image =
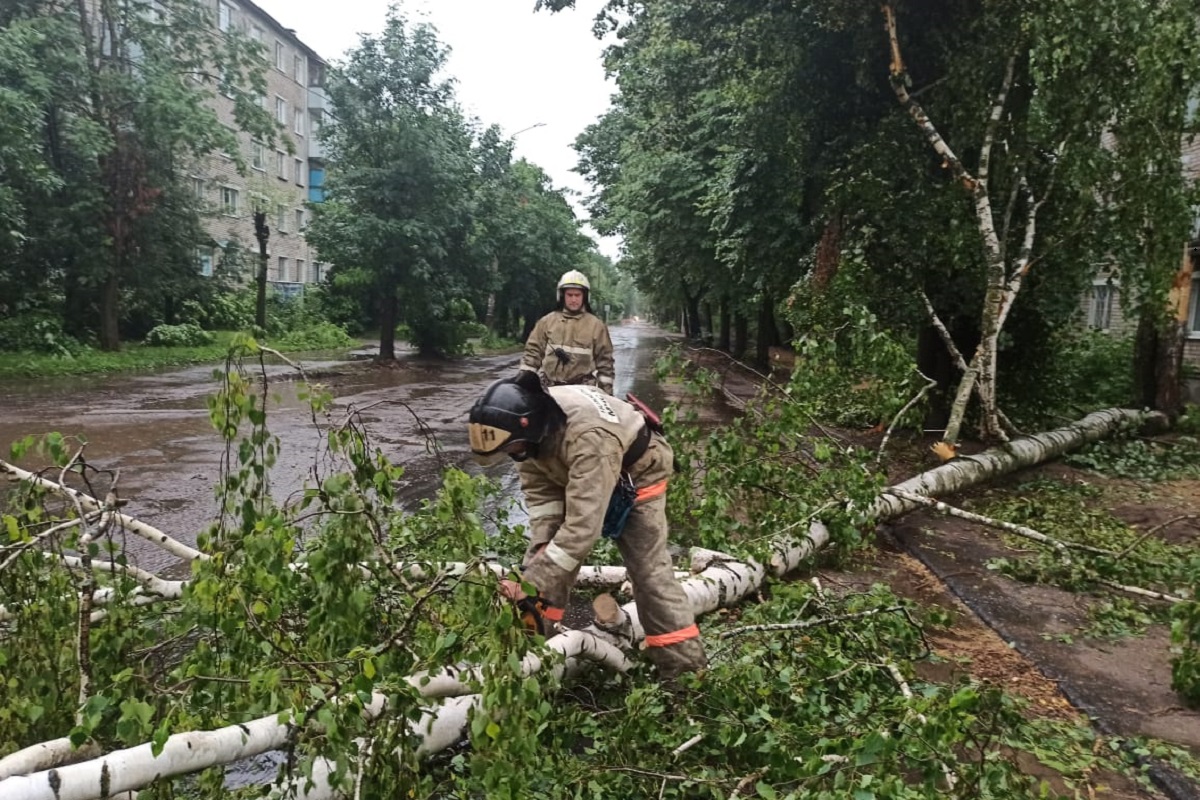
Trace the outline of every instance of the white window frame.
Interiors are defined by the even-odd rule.
[[[276,277],[279,282],[287,282],[286,278],[288,265],[288,257],[284,256],[278,256],[277,263],[277,273]]]
[[[1188,308],[1187,335],[1189,339],[1200,339],[1200,274],[1193,272],[1190,289]]]
[[[294,109],[293,117],[294,119],[294,133],[298,136],[304,137],[305,133],[305,127],[304,123],[305,117],[304,109],[298,107]]]
[[[229,32],[233,27],[233,17],[238,7],[224,0],[218,0],[217,9],[217,26],[220,31],[225,32]]]
[[[279,40],[275,40],[274,46],[275,66],[277,70],[286,74],[286,48],[283,42]]]
[[[304,163],[303,159],[295,158],[294,161],[294,165],[295,169],[294,176],[295,183],[300,186],[306,186],[305,180]]]
[[[211,248],[197,248],[196,252],[199,274],[205,277],[210,277],[213,275],[215,263],[214,254]]]
[[[251,142],[251,166],[254,170],[265,172],[266,168],[266,148],[264,144],[260,142]]]
[[[304,259],[297,258],[295,261],[295,268],[296,282],[301,283],[305,282],[307,277],[305,274],[306,264]]]
[[[204,178],[197,176],[192,176],[192,188],[194,197],[202,203],[206,201],[207,197],[207,182]]]
[[[286,125],[287,117],[287,100],[281,96],[276,95],[275,100],[275,114],[277,122],[281,125]]]
[[[240,216],[240,193],[237,187],[233,186],[225,185],[221,187],[221,209],[222,215],[230,217],[236,217]]]
[[[282,203],[277,203],[275,207],[275,213],[276,231],[280,233],[285,234],[289,232],[288,225],[288,221],[287,206]]]
[[[1112,314],[1117,283],[1109,279],[1096,279],[1093,283],[1088,296],[1088,326],[1094,330],[1107,331],[1112,328]],[[1100,302],[1104,305],[1099,307]]]
[[[277,177],[281,180],[289,180],[288,172],[289,160],[287,153],[282,150],[277,150],[277,157],[276,161]]]
[[[306,85],[306,61],[301,54],[295,54],[293,58],[293,79],[302,86]]]
[[[296,231],[297,233],[301,233],[306,229],[305,216],[305,212],[303,208],[299,208],[294,211]]]

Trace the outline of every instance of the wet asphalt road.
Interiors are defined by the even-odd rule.
[[[212,364],[163,373],[0,383],[0,451],[7,455],[9,444],[25,435],[54,431],[87,439],[86,458],[93,466],[120,471],[119,494],[128,502],[123,511],[193,546],[218,509],[214,491],[225,446],[210,422],[206,403],[219,387]],[[335,397],[332,419],[339,421],[355,410],[372,440],[393,462],[406,466],[402,496],[411,501],[435,492],[443,464],[475,469],[466,447],[465,422],[469,406],[490,381],[514,373],[520,354],[465,358],[444,362],[402,356],[398,369],[345,360],[346,353],[321,358],[299,358],[306,371]],[[314,423],[300,396],[294,368],[274,364],[266,369],[269,380],[268,428],[280,441],[279,457],[271,475],[272,492],[280,502],[301,489],[321,457],[325,420]],[[658,354],[672,339],[666,332],[642,324],[611,327],[616,357],[616,395],[622,397],[630,390],[657,408],[662,404],[653,369]],[[179,566],[173,556],[134,540],[129,553],[141,567],[169,575]],[[517,494],[511,464],[491,468],[512,496]],[[32,469],[44,467],[46,462],[27,456],[19,465]]]

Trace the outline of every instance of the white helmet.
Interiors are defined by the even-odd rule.
[[[557,286],[557,290],[560,297],[564,289],[569,288],[578,288],[590,293],[590,284],[588,279],[585,274],[577,270],[570,270],[562,275]]]
[[[557,287],[557,300],[560,308],[564,306],[564,291],[569,288],[583,290],[583,308],[590,312],[590,283],[585,274],[577,270],[571,270],[562,274]]]

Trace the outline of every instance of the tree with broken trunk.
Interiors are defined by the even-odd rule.
[[[1037,375],[1068,356],[1080,300],[1098,273],[1119,280],[1127,309],[1178,342],[1177,302],[1168,321],[1163,315],[1187,230],[1187,187],[1178,169],[1181,144],[1190,128],[1186,99],[1200,72],[1193,60],[1197,16],[1189,3],[1140,4],[1120,1],[1102,4],[942,3],[760,5],[667,2],[648,4],[608,3],[596,26],[617,35],[606,62],[620,89],[614,109],[579,140],[583,166],[596,188],[592,214],[621,232],[645,287],[667,287],[691,277],[699,284],[738,287],[741,314],[761,310],[758,339],[771,340],[773,306],[790,294],[797,305],[822,292],[844,257],[860,260],[875,277],[858,293],[884,323],[921,342],[931,374],[949,384],[947,440],[956,440],[969,407],[975,409],[985,437],[1008,436],[1002,405],[1020,410],[1058,400]],[[1139,367],[1163,366],[1153,381],[1168,412],[1178,348],[1170,359],[1137,357]],[[574,3],[548,0],[538,6],[559,11]]]
[[[775,584],[772,602],[750,608],[734,626],[704,622],[714,659],[696,695],[704,717],[666,714],[661,687],[641,684],[632,646],[641,636],[636,606],[626,605],[620,631],[573,630],[544,642],[527,638],[495,587],[523,546],[522,536],[493,511],[499,535],[488,537],[478,515],[487,482],[449,470],[439,496],[410,511],[399,510],[395,490],[401,474],[370,441],[354,410],[336,409],[317,387],[310,387],[314,437],[327,443],[303,492],[281,501],[269,492],[278,443],[267,427],[271,388],[261,382],[258,346],[243,339],[246,366],[232,363],[209,407],[213,424],[229,446],[219,483],[220,515],[192,547],[123,513],[119,474],[98,470],[81,444],[55,434],[41,443],[55,467],[36,474],[4,463],[22,489],[2,521],[0,633],[6,641],[0,715],[6,722],[0,758],[0,797],[96,797],[134,790],[168,795],[175,777],[200,772],[190,791],[223,797],[225,763],[278,751],[278,785],[313,797],[472,794],[549,798],[579,781],[595,794],[644,793],[645,771],[660,781],[668,765],[676,795],[703,786],[724,798],[750,776],[762,795],[800,782],[833,798],[849,783],[883,781],[897,797],[930,798],[1027,783],[1002,750],[1039,736],[993,689],[925,684],[912,671],[927,649],[918,612],[881,590],[862,595]],[[911,509],[917,497],[954,491],[1060,453],[1138,418],[1136,412],[1104,411],[1065,429],[942,467],[882,493],[874,455],[848,446],[837,435],[797,435],[825,406],[841,372],[832,343],[808,354],[814,384],[768,395],[747,407],[743,420],[716,436],[671,422],[685,471],[671,488],[676,541],[697,546],[679,574],[691,603],[703,615],[762,591],[770,577],[792,572],[823,548],[847,554],[865,546],[865,526]],[[135,565],[121,544],[135,536],[192,565],[185,578],[168,578]],[[635,683],[612,683],[593,671],[583,700],[556,707],[547,692],[591,664],[634,676]],[[581,582],[617,589],[624,571],[602,566],[583,568]],[[429,757],[467,737],[473,747],[442,760]],[[596,725],[595,703],[610,709]],[[499,548],[497,563],[478,555]]]
[[[950,186],[957,186],[974,209],[986,280],[979,322],[979,342],[972,355],[959,352],[934,306],[926,301],[930,318],[962,372],[944,439],[955,443],[971,394],[979,398],[981,434],[987,439],[1006,436],[996,392],[1000,336],[1022,288],[1046,250],[1071,245],[1076,231],[1059,229],[1057,238],[1040,236],[1039,226],[1051,195],[1066,192],[1072,201],[1058,207],[1059,214],[1095,213],[1103,217],[1110,229],[1101,241],[1112,250],[1102,262],[1126,284],[1143,316],[1156,331],[1163,329],[1164,293],[1175,273],[1189,215],[1179,157],[1187,123],[1185,110],[1200,64],[1184,54],[1197,32],[1197,17],[1191,3],[1030,6],[1002,4],[974,19],[963,19],[960,32],[973,46],[957,49],[964,57],[947,60],[945,74],[914,77],[905,63],[905,6],[886,2],[881,9],[890,53],[889,77],[897,99],[939,160]],[[1178,383],[1179,346],[1167,344],[1174,354],[1174,367],[1156,357],[1155,384],[1165,387]],[[973,92],[959,96],[964,78],[975,86]],[[913,97],[928,86],[929,101]],[[1163,410],[1176,413],[1177,401]]]

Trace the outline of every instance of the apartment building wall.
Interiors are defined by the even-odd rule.
[[[1135,332],[1137,319],[1127,319],[1121,307],[1119,282],[1107,278],[1107,270],[1100,269],[1092,286],[1080,300],[1083,321],[1090,327],[1130,335]],[[1185,256],[1191,260],[1192,271],[1187,308],[1186,336],[1183,357],[1184,364],[1200,368],[1200,209],[1196,209],[1197,214]],[[1194,139],[1184,138],[1181,149],[1181,169],[1185,178],[1192,183],[1200,181],[1200,138]],[[1110,131],[1102,136],[1102,143],[1109,147],[1115,147],[1115,138]],[[1200,108],[1200,95],[1189,110],[1194,115]],[[1196,400],[1200,402],[1200,387],[1196,387]]]
[[[220,122],[236,133],[246,172],[240,174],[232,154],[213,155],[197,166],[193,179],[194,189],[212,212],[204,227],[219,248],[236,241],[254,258],[258,252],[253,220],[254,210],[265,209],[270,233],[268,249],[268,279],[280,292],[296,293],[303,285],[319,281],[324,271],[302,233],[308,220],[310,172],[321,172],[321,152],[313,140],[309,106],[310,84],[323,78],[325,62],[279,22],[248,0],[203,0],[209,5],[215,26],[222,32],[236,30],[264,45],[266,91],[259,101],[283,129],[273,144],[256,140],[236,129],[232,99],[218,93],[213,102]],[[200,248],[201,270],[209,271],[220,253],[206,245]]]

